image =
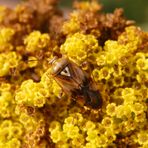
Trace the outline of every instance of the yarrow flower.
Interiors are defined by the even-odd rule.
[[[13,9],[0,6],[0,148],[10,148],[14,147],[19,148],[23,147],[34,148],[56,147],[57,148],[92,148],[115,147],[135,147],[148,148],[148,142],[147,110],[148,94],[148,51],[147,53],[148,46],[147,42],[148,38],[148,33],[144,32],[130,21],[125,19],[123,13],[123,9],[117,9],[111,14],[102,13],[101,6],[97,1],[85,2],[74,2],[75,9],[65,21],[65,16],[67,12],[62,15],[58,7],[56,0],[30,0],[20,4]],[[63,88],[55,81],[51,74],[52,66],[48,60],[56,56],[58,58],[67,57],[79,66],[90,79],[83,80],[83,83],[75,82],[79,85],[74,87],[73,91],[65,92]],[[93,109],[90,107],[82,105],[84,101],[87,103],[93,98],[94,91],[99,93],[103,102],[99,108]],[[63,82],[67,82],[70,88],[73,88],[68,79],[73,79],[73,70],[69,69],[71,76],[67,79],[63,77]],[[90,92],[86,92],[91,88]]]

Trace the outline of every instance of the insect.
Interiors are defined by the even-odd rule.
[[[101,107],[102,103],[102,99],[99,91],[97,90],[96,85],[92,80],[87,74],[87,73],[82,70],[79,66],[67,58],[65,57],[59,58],[55,57],[51,62],[50,60],[51,68],[51,74],[56,82],[58,83],[66,94],[71,96],[75,101],[79,103],[94,109],[99,108]]]

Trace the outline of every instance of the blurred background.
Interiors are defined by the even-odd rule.
[[[100,3],[103,4],[103,8],[105,12],[113,12],[114,9],[120,7],[124,9],[125,15],[128,19],[135,20],[137,25],[139,25],[144,31],[148,31],[148,0],[99,0]],[[22,0],[0,0],[0,5],[5,5],[11,7],[13,7]],[[71,8],[73,0],[60,0],[60,2],[59,6],[63,8]]]

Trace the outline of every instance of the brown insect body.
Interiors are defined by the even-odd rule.
[[[83,102],[84,105],[93,108],[99,108],[102,104],[102,100],[101,96],[99,92],[96,88],[96,86],[95,84],[87,74],[76,64],[68,59],[63,57],[52,61],[52,66],[51,73],[53,77],[56,81],[61,87],[65,93],[69,95],[77,101],[75,102]]]

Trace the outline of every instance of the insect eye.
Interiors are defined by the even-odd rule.
[[[68,66],[66,66],[61,72],[60,74],[64,76],[70,77],[71,76],[70,71]]]

